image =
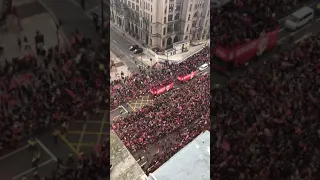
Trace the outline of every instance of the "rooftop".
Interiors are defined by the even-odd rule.
[[[150,174],[148,180],[210,180],[210,131],[206,131],[197,137],[185,147],[178,152],[171,158],[154,172]]]
[[[144,180],[148,179],[144,172],[134,158],[130,153],[116,134],[112,131],[110,134],[110,161],[113,166],[113,167],[110,173],[110,179],[113,180]]]

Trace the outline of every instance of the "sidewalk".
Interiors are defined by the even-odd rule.
[[[124,32],[118,27],[114,24],[115,23],[110,22],[110,26],[119,34],[122,36],[125,36],[126,38],[130,43],[138,45],[144,49],[144,53],[142,56],[142,61],[141,59],[141,55],[136,55],[137,61],[138,63],[141,62],[146,65],[148,66],[152,66],[156,63],[159,62],[163,62],[167,60],[170,62],[175,63],[179,63],[185,60],[203,49],[205,44],[201,44],[197,46],[190,46],[189,51],[187,52],[178,54],[171,56],[159,55],[158,53],[158,60],[157,62],[155,56],[150,53],[149,50],[149,49],[143,47],[141,43],[134,38],[129,34],[125,32]],[[150,62],[150,57],[153,60],[151,61]]]
[[[4,52],[0,56],[0,63],[3,63],[6,58],[9,62],[15,57],[20,57],[31,53],[35,53],[36,50],[34,38],[37,30],[44,34],[45,42],[45,48],[47,49],[54,46],[58,44],[56,32],[56,27],[54,22],[51,17],[48,13],[42,13],[27,18],[21,19],[21,23],[23,30],[18,34],[18,24],[15,18],[9,16],[7,22],[8,27],[8,31],[0,31],[0,44],[3,44],[5,47]],[[31,47],[31,50],[25,50],[23,47],[24,44],[23,41],[24,36],[26,36]],[[66,41],[59,33],[60,47],[64,47]],[[20,50],[17,43],[18,36],[20,36],[22,43],[22,47]]]
[[[115,67],[112,67],[110,70],[110,77],[111,81],[113,81],[121,78],[121,72],[125,73],[124,74],[124,77],[128,76],[132,73],[128,70],[128,67],[121,61],[120,61],[118,57],[116,57],[110,50],[110,66],[113,62],[115,65]]]

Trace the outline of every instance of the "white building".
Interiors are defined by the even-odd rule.
[[[172,48],[174,43],[182,41],[190,41],[191,43],[195,43],[209,39],[210,31],[210,0],[111,0],[110,8],[111,16],[111,21],[122,30],[132,35],[140,42],[150,49],[157,48],[162,50]]]

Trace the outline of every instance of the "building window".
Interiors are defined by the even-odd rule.
[[[152,4],[151,6],[151,13],[152,11]]]
[[[181,7],[181,3],[177,3],[179,4],[176,4],[175,9],[175,11],[180,11]]]
[[[180,14],[178,12],[176,15],[175,13],[175,17],[174,20],[178,20],[180,17],[179,18]]]
[[[164,17],[164,24],[166,24],[166,17]]]
[[[152,39],[150,37],[150,46],[152,46]]]
[[[192,27],[196,27],[197,22],[195,21],[192,22]]]
[[[164,15],[165,14],[167,13],[167,7],[165,7]]]
[[[150,34],[152,34],[152,26],[150,26]]]
[[[187,25],[186,33],[187,32],[189,31],[189,25]]]
[[[190,21],[190,13],[188,16],[188,21]]]
[[[173,12],[174,6],[175,5],[171,4],[169,6],[169,12]]]
[[[163,39],[162,42],[162,47],[165,47],[165,39]]]
[[[172,20],[173,16],[172,14],[168,16],[168,22],[172,21],[173,19]]]
[[[164,26],[163,31],[163,35],[166,35],[166,28]]]
[[[185,36],[185,40],[189,39],[188,38],[188,36]]]
[[[190,4],[189,12],[190,11],[192,11],[192,4]]]

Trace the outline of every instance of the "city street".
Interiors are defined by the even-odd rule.
[[[110,28],[110,45],[111,43],[110,49],[118,58],[122,60],[122,61],[129,69],[129,70],[134,72],[134,71],[138,69],[138,66],[134,63],[134,59],[133,57],[135,56],[129,49],[130,46],[133,45],[133,44],[123,37],[112,28]]]

